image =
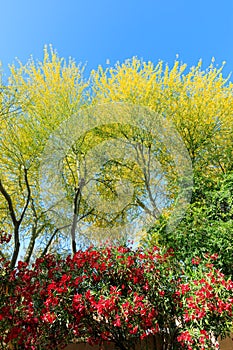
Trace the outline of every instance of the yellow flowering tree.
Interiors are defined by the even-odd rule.
[[[1,197],[1,225],[7,231],[14,231],[14,251],[12,257],[12,266],[14,266],[19,254],[20,245],[25,239],[25,245],[27,249],[25,260],[29,261],[35,247],[36,239],[42,238],[50,244],[51,229],[58,233],[58,229],[46,216],[46,209],[40,199],[39,174],[41,155],[49,136],[59,125],[63,121],[78,109],[83,103],[85,84],[82,77],[83,70],[82,66],[76,66],[75,62],[71,60],[67,63],[57,55],[53,49],[48,50],[45,46],[43,62],[36,62],[31,58],[25,66],[19,62],[19,67],[11,66],[11,73],[7,89],[14,94],[15,98],[13,106],[17,113],[12,114],[8,113],[9,118],[5,118],[2,124],[0,137],[2,142],[0,146],[1,156]],[[48,247],[45,243],[43,251],[47,251]],[[42,250],[43,245],[39,248]]]
[[[36,62],[31,58],[26,65],[11,66],[11,73],[7,90],[11,95],[11,107],[6,110],[0,133],[1,141],[0,176],[0,218],[2,227],[7,231],[14,232],[14,251],[12,261],[12,267],[18,258],[21,241],[25,240],[25,260],[29,261],[35,249],[45,255],[53,241],[55,251],[60,247],[68,230],[71,236],[72,248],[75,253],[77,233],[89,240],[118,236],[123,230],[127,236],[136,231],[143,232],[163,218],[173,220],[172,213],[179,214],[175,209],[181,205],[179,189],[185,188],[186,174],[183,163],[193,168],[194,183],[216,179],[231,169],[232,159],[233,102],[232,93],[232,84],[221,75],[223,67],[215,68],[213,61],[207,69],[203,71],[201,61],[189,70],[177,61],[170,68],[161,61],[156,65],[134,58],[104,70],[101,66],[91,73],[89,80],[83,78],[83,67],[72,60],[66,61],[58,56],[52,48],[45,47],[43,60]],[[6,106],[6,95],[1,94],[1,106]],[[192,201],[200,199],[195,191]],[[59,148],[64,147],[65,153],[59,152]],[[134,226],[129,224],[139,217]],[[60,181],[55,180],[59,171]],[[41,185],[45,187],[41,196]]]
[[[204,167],[210,171],[209,164],[214,162],[217,167],[226,169],[229,165],[229,161],[224,155],[223,149],[231,146],[232,138],[232,105],[233,101],[232,94],[232,83],[222,76],[222,70],[224,65],[219,68],[214,67],[213,61],[206,70],[203,70],[201,60],[196,66],[187,71],[187,66],[176,61],[171,69],[161,61],[156,66],[151,62],[144,62],[136,58],[134,58],[105,71],[100,66],[97,71],[93,71],[92,75],[94,98],[97,103],[104,102],[127,102],[145,106],[172,120],[185,143],[188,150],[194,166]],[[211,157],[214,148],[215,158]]]
[[[232,116],[233,106],[232,83],[222,75],[224,64],[219,68],[215,67],[213,60],[207,69],[203,70],[201,60],[197,65],[188,70],[186,65],[175,61],[171,69],[161,61],[156,65],[151,62],[144,62],[136,58],[115,65],[105,70],[101,67],[92,72],[93,96],[95,103],[123,102],[148,107],[163,118],[172,122],[183,141],[191,159],[194,178],[194,189],[191,201],[200,201],[204,199],[203,193],[210,183],[217,183],[221,176],[232,170],[232,142],[233,120]],[[157,222],[159,227],[164,227],[173,209],[171,204],[170,208],[164,208],[162,218]],[[171,185],[176,183],[178,174],[172,174],[174,170],[174,164],[167,162],[172,166],[165,168],[166,172],[170,173]],[[167,152],[163,152],[159,160],[162,165]],[[153,232],[153,240],[158,242],[157,233]],[[203,185],[200,193],[201,183]]]

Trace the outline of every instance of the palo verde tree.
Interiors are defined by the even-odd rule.
[[[231,175],[232,171],[233,121],[233,104],[232,83],[222,75],[223,65],[219,68],[214,67],[214,59],[206,70],[202,70],[202,61],[188,71],[186,65],[175,62],[174,66],[170,68],[161,61],[156,66],[151,62],[146,63],[134,58],[104,71],[101,66],[97,71],[92,73],[92,79],[95,101],[102,102],[125,102],[149,107],[160,115],[173,122],[187,149],[192,163],[194,184],[192,197],[187,215],[178,228],[168,233],[167,226],[171,211],[166,208],[161,213],[159,220],[155,220],[145,235],[146,244],[158,244],[176,247],[180,254],[181,259],[190,259],[192,254],[219,253],[218,267],[224,268],[224,273],[231,274],[232,268],[232,248],[230,243],[232,239]]]
[[[20,240],[26,239],[26,253],[25,260],[29,261],[35,249],[45,254],[53,242],[59,242],[59,233],[63,241],[68,229],[71,236],[72,248],[75,253],[78,234],[90,241],[90,232],[97,231],[97,238],[105,234],[110,235],[116,229],[117,235],[122,229],[144,232],[158,223],[158,218],[165,218],[165,222],[175,220],[179,213],[175,209],[182,205],[179,197],[189,199],[189,195],[180,196],[179,189],[189,187],[191,183],[186,179],[187,173],[182,170],[182,162],[192,165],[194,176],[194,194],[191,200],[197,203],[204,189],[198,195],[197,184],[211,182],[228,172],[231,166],[232,129],[232,85],[221,76],[222,67],[217,70],[212,63],[206,71],[201,70],[201,62],[186,72],[186,66],[176,61],[171,69],[160,61],[156,66],[134,58],[104,71],[102,67],[92,72],[89,80],[84,81],[83,68],[71,60],[67,63],[52,50],[45,48],[43,62],[36,62],[31,58],[26,65],[12,66],[8,88],[16,92],[17,100],[14,104],[18,110],[13,119],[6,120],[1,131],[1,150],[1,223],[6,231],[16,230],[13,243],[17,248],[14,257],[18,257]],[[120,193],[127,201],[121,202]],[[61,144],[65,151],[60,153]],[[128,224],[135,220],[135,226]],[[170,134],[168,125],[172,125]],[[46,177],[51,181],[46,184]]]
[[[203,72],[201,60],[198,65],[186,72],[187,66],[176,61],[173,67],[164,66],[161,60],[155,67],[152,62],[146,63],[134,58],[122,64],[118,64],[112,68],[108,68],[105,72],[100,66],[97,71],[92,73],[93,93],[97,102],[126,102],[148,107],[159,114],[173,121],[187,148],[195,171],[201,170],[210,176],[227,171],[231,165],[229,150],[232,144],[232,105],[233,101],[232,94],[232,83],[227,84],[227,79],[223,78],[222,73],[223,66],[218,69],[211,63],[207,70]]]
[[[14,105],[18,112],[3,121],[1,131],[1,185],[0,190],[1,196],[1,224],[4,230],[14,232],[13,241],[13,251],[11,263],[12,268],[19,256],[20,244],[26,239],[26,251],[25,260],[29,261],[35,247],[36,240],[41,239],[45,242],[40,248],[41,253],[46,252],[54,237],[60,229],[46,216],[46,209],[40,199],[39,174],[40,158],[45,144],[51,132],[65,119],[82,104],[83,92],[85,85],[82,79],[82,67],[77,67],[71,59],[67,65],[63,59],[59,59],[55,52],[51,48],[51,53],[45,48],[43,62],[35,63],[32,58],[24,67],[21,63],[19,68],[12,66],[8,87],[9,91],[16,91]]]
[[[24,244],[24,249],[26,253],[24,257],[25,261],[29,262],[33,252],[44,255],[61,232],[63,242],[68,229],[71,235],[73,252],[76,252],[76,237],[77,225],[81,220],[88,229],[95,221],[95,225],[110,228],[116,223],[122,223],[125,219],[124,208],[110,216],[106,210],[101,210],[92,205],[87,205],[87,200],[80,195],[85,184],[94,179],[86,178],[85,174],[81,174],[80,163],[85,171],[87,167],[86,154],[89,149],[106,139],[107,132],[95,129],[83,135],[72,144],[62,160],[61,174],[65,196],[72,208],[72,217],[68,218],[65,205],[62,209],[69,222],[59,220],[59,216],[48,216],[48,212],[55,212],[53,205],[46,206],[44,199],[41,195],[40,170],[44,155],[44,150],[50,137],[59,127],[62,123],[67,121],[71,116],[87,108],[90,98],[86,89],[88,85],[82,78],[83,69],[71,60],[67,63],[56,54],[51,47],[50,52],[45,48],[43,62],[36,62],[31,58],[25,66],[19,63],[19,67],[12,66],[8,87],[8,91],[15,91],[16,99],[13,104],[17,111],[11,118],[6,118],[1,128],[1,185],[0,189],[1,197],[1,223],[4,230],[13,233],[13,249],[11,261],[11,268],[15,265],[20,253],[20,245]],[[105,190],[105,197],[114,192],[112,186],[109,186],[109,181],[106,177],[98,178],[100,194]],[[105,175],[110,168],[105,168]],[[88,171],[91,165],[89,160]],[[2,251],[3,256],[7,251],[6,247],[6,252]],[[58,247],[54,247],[56,252]]]

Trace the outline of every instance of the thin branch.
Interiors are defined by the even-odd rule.
[[[0,191],[6,200],[7,202],[10,213],[11,219],[12,217],[12,221],[14,225],[15,226],[16,226],[18,222],[17,220],[13,206],[13,204],[11,198],[9,194],[6,190],[2,183],[1,179],[0,181]]]
[[[143,163],[143,172],[144,176],[145,184],[149,197],[151,203],[153,207],[153,214],[151,214],[155,217],[157,217],[161,214],[160,213],[157,207],[152,194],[150,184],[150,173],[149,164],[146,165],[146,160],[144,156],[143,150],[143,146],[139,144],[138,146],[141,156]],[[149,163],[150,161],[150,157],[149,158]],[[150,151],[149,154],[150,155]]]
[[[157,209],[157,212],[153,211],[152,211],[138,198],[136,198],[136,201],[139,206],[146,212],[150,215],[157,219],[158,219],[159,215],[159,211]]]
[[[52,242],[52,241],[57,233],[58,232],[61,230],[66,228],[70,226],[70,224],[66,225],[62,227],[57,228],[52,235],[49,240],[44,250],[41,255],[41,257],[45,256],[46,255],[49,248]]]
[[[24,260],[25,262],[29,263],[30,260],[34,249],[36,239],[46,226],[46,223],[44,223],[37,231],[37,222],[36,220],[35,224],[32,229],[32,233],[29,244],[27,250]]]
[[[76,181],[73,170],[71,168],[69,160],[68,162],[67,154],[65,157],[66,163],[71,173],[71,175],[73,179],[74,183],[75,188],[76,186]]]
[[[93,207],[92,209],[85,214],[81,216],[78,220],[79,221],[80,221],[86,217],[93,213],[94,209]]]
[[[24,217],[26,211],[30,202],[31,196],[31,191],[28,179],[27,169],[25,167],[24,170],[24,175],[25,183],[27,188],[28,196],[27,194],[27,199],[22,212],[19,220],[19,225],[20,225]]]

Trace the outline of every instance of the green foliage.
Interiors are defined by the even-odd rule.
[[[233,189],[232,172],[227,173],[216,179],[210,180],[203,177],[196,178],[192,201],[185,216],[179,225],[174,231],[170,232],[166,231],[166,218],[162,217],[156,223],[153,228],[149,229],[148,236],[144,239],[144,244],[152,245],[156,242],[162,246],[173,247],[181,260],[190,265],[191,259],[196,256],[203,256],[207,254],[211,255],[216,254],[218,255],[215,265],[222,270],[225,275],[233,277],[233,247],[232,243],[233,239],[232,195]]]

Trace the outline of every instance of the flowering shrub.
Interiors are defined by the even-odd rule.
[[[0,244],[7,243],[9,243],[11,239],[12,235],[11,234],[7,234],[5,231],[1,230],[0,231]]]
[[[206,262],[205,265],[193,270],[192,273],[192,277],[188,283],[180,284],[180,288],[176,293],[181,297],[183,317],[182,318],[182,331],[178,337],[178,341],[184,346],[186,345],[188,349],[217,349],[218,345],[215,340],[219,335],[223,335],[230,330],[233,322],[233,282],[229,279],[227,280],[219,270],[215,269],[212,263]],[[199,265],[201,259],[194,259],[192,264]],[[215,260],[216,256],[214,254],[211,259]]]
[[[219,335],[225,335],[230,329],[232,321],[233,297],[233,282],[224,278],[220,271],[216,270],[207,258],[204,263],[195,258],[192,265],[186,268],[177,260],[172,250],[164,252],[155,247],[150,250],[135,250],[121,246],[98,249],[90,248],[85,251],[78,251],[73,257],[69,256],[65,259],[59,259],[51,255],[40,258],[29,268],[25,262],[19,262],[16,270],[10,270],[8,262],[2,262],[1,277],[0,324],[0,340],[1,348],[26,349],[50,349],[61,348],[68,343],[83,340],[95,345],[104,341],[112,341],[121,349],[133,349],[135,342],[150,335],[156,335],[160,337],[164,349],[173,347],[175,349],[217,349],[212,340]]]

